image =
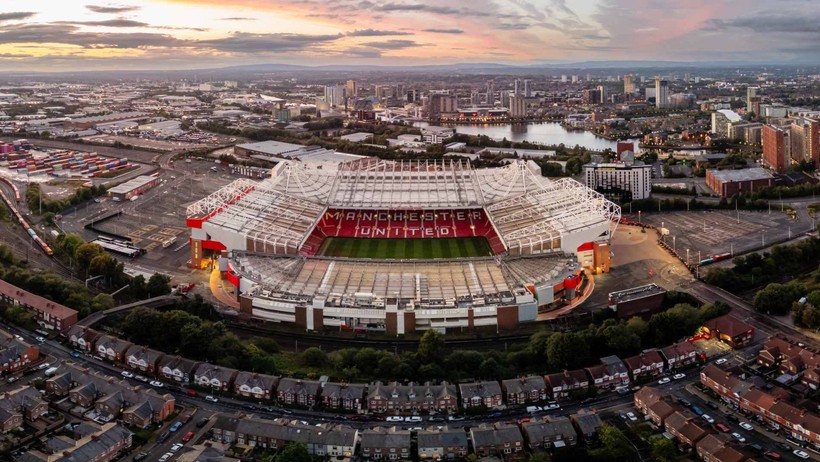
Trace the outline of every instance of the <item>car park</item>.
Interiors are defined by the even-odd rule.
[[[211,402],[216,403],[219,401],[218,398],[215,397],[211,395],[206,395],[205,398],[205,400]]]
[[[669,377],[665,377],[661,379],[658,382],[659,385],[662,385],[670,383],[671,379]]]
[[[194,436],[194,432],[190,431],[182,438],[183,443],[184,442],[189,442]]]
[[[754,428],[752,425],[746,422],[740,422],[739,425],[742,428],[748,431],[752,431]]]
[[[715,421],[714,418],[707,414],[703,414],[701,417],[706,421],[711,424],[716,422]]]
[[[626,415],[629,420],[634,422],[638,420],[636,415],[632,412],[627,412]]]
[[[123,377],[130,378],[134,378],[134,376],[131,372],[127,371],[122,371],[121,374]]]
[[[740,434],[736,432],[734,432],[730,435],[738,441],[742,443],[744,443],[746,440],[747,439]]]
[[[673,377],[674,380],[679,380],[685,378],[685,374],[681,373],[677,373],[679,374],[675,374]]]
[[[800,450],[794,450],[793,453],[796,456],[802,459],[808,459],[810,458],[809,454],[804,451]]]

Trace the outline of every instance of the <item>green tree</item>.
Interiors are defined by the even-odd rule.
[[[602,447],[591,450],[590,453],[593,459],[600,461],[611,461],[616,462],[636,460],[636,454],[634,449],[625,435],[617,428],[606,423],[599,431],[599,437]]]
[[[103,248],[97,244],[87,243],[83,243],[76,248],[74,256],[78,268],[83,275],[89,274],[88,271],[92,260],[98,256],[104,254]]]
[[[114,307],[115,303],[114,299],[111,295],[104,293],[100,293],[93,298],[91,304],[91,310],[96,312],[106,310]]]
[[[419,359],[423,363],[434,363],[438,364],[442,362],[444,354],[444,336],[434,329],[431,329],[426,331],[420,340],[417,352]]]
[[[803,291],[799,285],[793,284],[785,284],[773,283],[758,291],[753,300],[753,306],[756,311],[767,314],[776,315],[783,315],[789,312],[792,302],[798,299],[802,296]]]
[[[311,367],[320,367],[324,366],[327,362],[327,355],[324,351],[317,347],[310,347],[301,353],[301,359],[304,365]]]
[[[675,446],[669,439],[662,437],[657,437],[650,442],[650,453],[654,462],[674,462],[677,458],[677,452]]]
[[[158,273],[154,273],[149,279],[147,283],[146,288],[149,297],[154,297],[168,294],[170,291],[170,283],[171,279],[170,276]]]
[[[275,458],[275,462],[312,462],[312,459],[306,447],[303,443],[288,443],[285,447]]]

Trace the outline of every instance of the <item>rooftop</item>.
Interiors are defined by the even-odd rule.
[[[752,168],[719,170],[715,169],[709,170],[709,173],[721,182],[731,182],[748,181],[766,179],[772,179],[773,175],[768,170],[757,167]]]
[[[609,293],[609,299],[616,303],[626,302],[666,293],[666,290],[653,283],[651,284]]]

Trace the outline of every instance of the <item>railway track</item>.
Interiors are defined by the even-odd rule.
[[[226,325],[235,332],[255,336],[264,336],[274,338],[284,347],[293,344],[295,350],[301,350],[313,346],[331,349],[354,348],[370,348],[388,350],[396,352],[415,351],[418,347],[418,340],[380,340],[361,338],[337,337],[329,335],[309,334],[264,328],[233,321],[225,321]],[[504,349],[517,343],[528,342],[530,335],[507,335],[489,336],[485,338],[461,339],[445,339],[445,345],[451,349],[481,350]]]

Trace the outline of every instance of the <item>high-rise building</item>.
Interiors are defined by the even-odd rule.
[[[478,90],[472,90],[470,98],[470,102],[472,106],[478,106],[480,103],[480,94]]]
[[[631,95],[635,93],[634,75],[630,74],[624,76],[624,91],[625,95]]]
[[[817,167],[820,162],[820,121],[808,118],[793,119],[788,127],[789,131],[789,159],[795,163],[804,162],[809,163]]]
[[[579,79],[578,75],[572,75],[571,81],[573,82],[571,83],[577,83]]]
[[[711,118],[712,119],[711,124],[712,125],[711,132],[723,138],[729,137],[729,124],[741,122],[742,118],[732,110],[726,109],[713,112]]]
[[[524,80],[523,89],[523,96],[528,98],[533,96],[532,95],[531,80],[527,79]]]
[[[494,80],[489,80],[487,83],[487,92],[486,99],[487,105],[492,106],[490,107],[494,106],[495,100],[495,95]]]
[[[514,95],[510,97],[509,112],[510,117],[515,118],[523,118],[527,116],[527,106],[526,97],[519,95]]]
[[[752,98],[757,97],[757,93],[759,89],[758,87],[749,86],[747,87],[746,104],[746,112],[753,112],[754,110]]]
[[[567,74],[566,76],[565,74],[561,76],[561,81],[562,83],[566,83],[567,81]],[[574,78],[573,81],[574,83]]]
[[[782,172],[785,170],[790,154],[791,143],[789,137],[791,132],[778,127],[768,124],[763,126],[762,131],[762,139],[763,153],[762,160],[764,165],[778,172]]]
[[[338,106],[343,106],[345,103],[345,86],[340,84],[332,85],[324,87],[324,99],[327,104],[331,107]]]
[[[598,95],[598,99],[597,103],[601,104],[605,104],[607,101],[607,96],[606,87],[600,84],[597,88],[599,94]]]
[[[665,108],[669,106],[668,82],[657,77],[655,84],[655,89],[656,107],[661,108]]]
[[[427,113],[429,118],[438,118],[442,116],[442,114],[455,113],[458,109],[458,98],[455,96],[443,94],[432,94],[428,96],[427,105]]]
[[[522,94],[523,90],[522,80],[520,79],[515,79],[514,84],[514,95],[518,96]]]
[[[349,98],[356,98],[358,93],[357,81],[353,80],[347,80],[346,85],[346,97]]]
[[[418,101],[418,92],[415,90],[408,90],[406,93],[406,101],[411,103],[414,102]]]
[[[582,92],[583,104],[599,104],[601,100],[601,93],[599,89],[587,89]]]

